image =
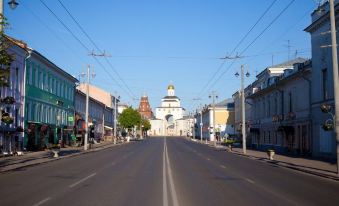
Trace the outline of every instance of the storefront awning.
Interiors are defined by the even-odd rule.
[[[113,128],[108,126],[104,126],[105,129],[108,129],[113,130]]]

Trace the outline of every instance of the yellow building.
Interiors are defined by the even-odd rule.
[[[232,99],[227,99],[215,104],[215,108],[213,105],[206,105],[196,116],[197,127],[196,130],[196,136],[199,138],[202,132],[202,138],[207,140],[214,141],[215,139],[213,132],[213,125],[215,125],[215,129],[216,137],[223,137],[227,135],[235,135],[235,128],[234,126],[235,122],[234,103]],[[213,123],[214,119],[212,114],[215,113],[215,123]],[[215,112],[213,112],[213,107],[214,109]]]

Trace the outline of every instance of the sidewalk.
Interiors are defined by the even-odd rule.
[[[61,148],[59,153],[59,157],[54,158],[52,153],[50,150],[33,152],[27,152],[23,154],[25,155],[20,156],[16,156],[0,157],[0,173],[19,169],[25,167],[44,163],[61,159],[68,157],[79,155],[83,153],[93,152],[96,151],[104,149],[117,145],[121,144],[123,143],[119,142],[115,144],[112,142],[100,142],[102,143],[92,145],[92,149],[85,151],[84,151],[83,147],[71,147]]]
[[[339,181],[339,176],[337,176],[337,167],[336,163],[332,163],[314,159],[310,158],[297,157],[275,154],[274,156],[274,160],[269,160],[266,152],[248,149],[247,150],[247,155],[243,154],[242,148],[232,148],[232,150],[225,146],[217,145],[217,149],[225,150],[234,154],[247,157],[256,160],[264,162],[278,166],[291,169],[302,172],[334,180]],[[199,142],[198,140],[194,142]]]
[[[242,148],[232,148],[232,153],[243,156],[253,159],[266,162],[272,164],[283,167],[299,171],[306,173],[323,177],[328,178],[339,181],[339,177],[337,175],[337,165],[332,163],[319,160],[299,157],[294,157],[276,154],[274,156],[274,160],[269,160],[266,152],[248,149],[246,155],[243,154]]]

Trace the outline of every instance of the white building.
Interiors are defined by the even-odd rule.
[[[331,34],[328,32],[330,29],[329,4],[327,1],[311,13],[312,20],[311,24],[304,30],[309,33],[311,37],[312,53],[312,76],[311,80],[312,84],[311,95],[311,99],[312,137],[312,155],[315,156],[329,158],[336,158],[337,154],[336,150],[337,144],[334,130],[327,131],[323,129],[324,122],[331,122],[331,118],[330,114],[323,113],[320,108],[324,104],[332,107],[331,113],[334,113],[334,93],[332,63],[332,48],[326,45],[331,45]],[[335,0],[336,30],[338,31],[339,1]],[[337,32],[337,42],[339,41],[339,37]]]
[[[181,107],[180,103],[180,99],[175,95],[175,89],[173,85],[169,85],[167,89],[167,96],[163,97],[161,101],[161,106],[156,108],[155,113],[155,119],[151,119],[151,128],[150,135],[161,135],[172,136],[177,135],[181,136],[186,135],[185,130],[187,133],[187,124],[185,124],[181,121],[185,121],[183,117],[184,117],[185,109]]]

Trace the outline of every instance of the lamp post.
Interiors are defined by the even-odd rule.
[[[215,101],[218,97],[215,91],[212,91],[211,95],[209,95],[209,98],[212,98],[213,115],[213,128],[212,133],[213,131],[213,138],[214,146],[216,146],[216,140],[215,125]]]
[[[17,0],[12,0],[8,2],[9,7],[13,10],[19,5],[16,1]],[[0,0],[0,12],[1,20],[2,21],[4,20],[1,18],[4,18],[4,13],[3,0]],[[0,31],[1,33],[3,30],[3,26],[5,26],[1,23],[3,22],[1,22]]]
[[[249,77],[250,75],[247,71],[245,75],[244,74],[244,65],[241,65],[241,88],[240,93],[241,97],[241,101],[242,119],[242,137],[243,153],[246,154],[246,130],[245,113],[245,102],[244,85],[244,76]],[[238,72],[234,75],[237,77],[239,77],[239,73]]]

